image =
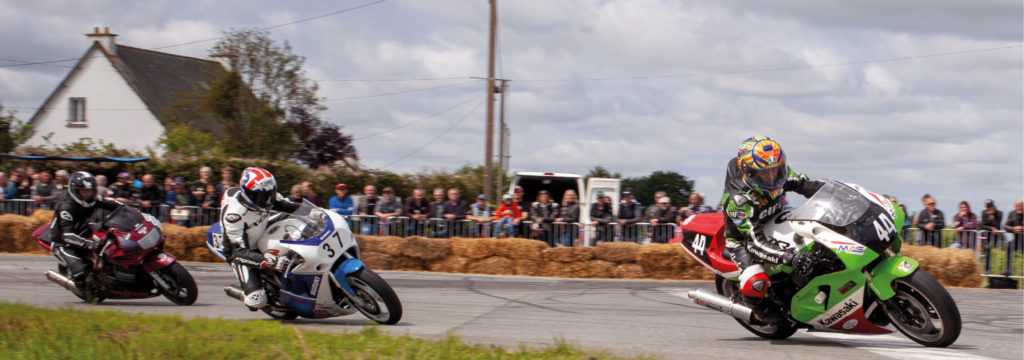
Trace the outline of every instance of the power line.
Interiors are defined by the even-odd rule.
[[[385,96],[396,95],[417,92],[446,88],[452,87],[456,87],[477,82],[475,81],[468,81],[470,82],[465,82],[432,87],[412,89],[394,92],[366,95],[350,97],[330,99],[326,99],[323,101],[337,101],[346,100],[361,99]]]
[[[388,1],[386,0],[377,0],[371,2],[362,4],[357,6],[339,10],[328,13],[293,21],[286,23],[269,26],[252,30],[253,31],[263,31],[282,27],[310,21],[339,14],[367,7]],[[9,59],[2,59],[8,61],[21,62],[18,64],[0,65],[0,68],[7,67],[12,67],[34,65],[41,65],[80,60],[82,58],[63,59],[32,62]],[[151,48],[148,50],[156,50],[218,40],[227,36],[218,36],[218,37],[166,45]]]
[[[461,123],[465,120],[477,109],[486,101],[480,101],[468,112],[460,119],[451,125],[439,134],[421,146],[408,153],[392,162],[382,167],[381,170],[383,170],[398,162],[402,161],[428,146],[449,132],[455,127]]]
[[[715,72],[680,74],[630,76],[554,79],[513,79],[522,82],[551,82],[586,81],[630,80],[647,79],[714,76],[782,71],[803,70],[808,69],[866,64],[899,61],[946,56],[995,51],[1018,48],[1024,47],[1024,45],[1018,44],[1018,45],[990,48],[948,52],[911,56],[855,61],[841,63],[768,68],[758,69]]]
[[[355,138],[352,140],[360,140],[365,139],[393,131],[416,124],[421,122],[441,115],[456,108],[460,107],[465,104],[473,100],[480,98],[479,94],[470,97],[463,101],[438,112],[414,121],[399,125],[393,128],[381,131],[368,135],[360,137]]]
[[[447,77],[425,78],[394,79],[334,79],[312,80],[318,82],[405,82],[428,81],[451,80],[473,79],[473,77],[465,76],[459,77]]]

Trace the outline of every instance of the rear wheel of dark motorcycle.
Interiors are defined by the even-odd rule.
[[[76,294],[74,294],[78,297],[84,302],[92,304],[99,304],[105,300],[105,296],[99,295],[83,296]],[[66,266],[62,265],[58,265],[58,270],[61,275],[67,277],[65,278],[71,279],[71,275]],[[91,294],[95,294],[100,293],[100,290],[94,286],[93,287]]]
[[[363,301],[364,306],[354,306],[363,314],[377,323],[388,325],[396,324],[402,317],[402,306],[397,296],[389,285],[373,271],[365,267],[358,271],[346,277],[346,279],[353,289],[358,297]]]
[[[895,296],[888,300],[884,308],[892,323],[897,329],[912,340],[923,345],[931,347],[944,347],[953,343],[959,336],[962,324],[958,308],[947,290],[925,270],[919,268],[911,275],[894,281]]]
[[[175,262],[168,266],[157,270],[157,274],[166,282],[169,284],[172,290],[168,291],[164,289],[157,283],[157,287],[165,298],[178,305],[191,305],[195,303],[198,293],[197,286],[191,274],[179,262]]]
[[[781,340],[786,339],[794,334],[798,328],[788,324],[781,324],[762,326],[749,324],[738,319],[735,319],[739,324],[749,331],[762,338],[772,340]],[[742,303],[739,291],[738,282],[726,279],[720,275],[716,275],[716,289],[718,293],[738,303]]]

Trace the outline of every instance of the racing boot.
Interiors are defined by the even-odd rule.
[[[250,311],[256,311],[262,308],[267,306],[267,298],[266,293],[264,289],[260,289],[247,294],[246,293],[244,300],[244,304],[248,307]]]

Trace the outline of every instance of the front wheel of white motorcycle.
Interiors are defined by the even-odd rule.
[[[959,336],[961,329],[961,318],[958,308],[950,295],[942,285],[923,269],[919,269],[907,277],[898,279],[894,282],[895,296],[890,299],[885,307],[886,312],[895,327],[901,332],[912,340],[923,345],[931,347],[944,347],[953,343]]]
[[[775,340],[781,340],[786,339],[793,335],[798,329],[794,326],[786,324],[781,324],[761,326],[749,324],[739,319],[735,319],[739,324],[752,333],[764,339]],[[742,302],[737,281],[729,280],[719,275],[716,275],[716,289],[720,295],[724,296],[735,302]]]
[[[358,271],[350,275],[346,279],[362,302],[363,306],[355,306],[357,310],[372,320],[380,324],[391,325],[398,323],[402,315],[402,306],[397,296],[391,287],[373,271],[364,267]]]

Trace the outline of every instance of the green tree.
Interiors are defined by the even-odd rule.
[[[31,138],[35,133],[33,127],[19,120],[15,116],[15,112],[9,110],[4,116],[2,103],[0,106],[0,153],[9,153],[16,147]]]
[[[652,174],[642,177],[623,179],[622,185],[623,189],[632,188],[635,194],[636,199],[646,206],[652,205],[653,197],[657,191],[665,191],[670,199],[672,199],[672,204],[676,206],[689,205],[688,196],[693,190],[693,181],[678,173],[670,171],[654,171]]]
[[[612,173],[607,169],[601,165],[598,165],[590,169],[588,173],[584,177],[584,181],[592,177],[605,178],[621,178],[621,173]]]

